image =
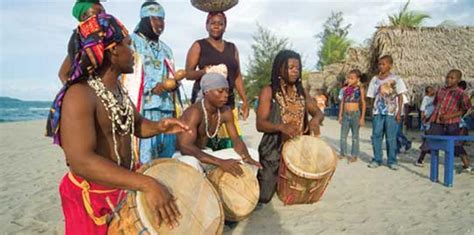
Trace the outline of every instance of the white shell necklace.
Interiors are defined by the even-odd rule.
[[[99,76],[94,78],[88,79],[88,85],[95,90],[96,94],[100,99],[103,105],[107,112],[108,117],[111,121],[112,125],[112,132],[114,147],[114,151],[117,158],[117,164],[121,166],[121,157],[118,150],[118,144],[116,138],[116,133],[120,134],[121,136],[125,136],[126,134],[130,134],[132,139],[134,132],[134,112],[133,107],[129,98],[126,90],[119,85],[119,89],[121,102],[119,102],[112,92],[107,89]],[[133,148],[131,148],[131,156],[130,169],[133,168],[135,159],[134,158]]]
[[[209,123],[208,116],[207,112],[205,108],[204,99],[201,100],[201,105],[204,113],[205,123],[205,129],[207,137],[211,139],[217,136],[221,119],[220,109],[218,107],[217,112],[217,123],[216,128],[213,134],[211,135],[209,132]]]

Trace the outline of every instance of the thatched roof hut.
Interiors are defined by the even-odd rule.
[[[424,88],[428,85],[442,86],[444,83],[444,78],[448,71],[452,69],[460,69],[463,73],[463,79],[474,85],[474,27],[432,27],[408,28],[380,27],[374,35],[372,44],[370,50],[370,66],[368,70],[370,74],[375,74],[377,70],[377,59],[384,55],[391,55],[394,60],[393,72],[403,78],[409,89],[409,95],[412,99],[411,102],[416,104],[419,103],[424,93]]]
[[[330,89],[338,84],[338,80],[344,77],[346,73],[353,69],[360,69],[363,73],[367,73],[369,66],[369,50],[364,48],[349,48],[346,54],[346,57],[344,63],[337,63],[326,66],[322,71],[318,72],[311,72],[307,84],[310,89],[310,94],[314,95],[316,89]]]
[[[444,78],[447,72],[452,69],[460,69],[463,73],[463,79],[469,83],[472,89],[474,86],[474,27],[428,27],[412,28],[378,27],[372,39],[372,43],[369,49],[359,48],[352,48],[347,51],[345,62],[341,64],[335,64],[342,76],[350,70],[356,68],[360,69],[363,73],[367,73],[371,77],[377,73],[377,59],[384,55],[391,55],[394,60],[393,72],[403,78],[407,85],[409,90],[408,94],[412,104],[419,104],[424,94],[424,88],[428,85],[434,85],[440,88],[444,83]],[[329,81],[338,76],[330,65],[328,67],[330,71],[326,72],[326,67],[321,73],[328,88],[333,84]],[[310,84],[311,90],[315,89],[311,84],[318,84],[310,80]]]

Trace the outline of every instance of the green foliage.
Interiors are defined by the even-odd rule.
[[[245,89],[250,102],[254,96],[258,96],[263,87],[270,84],[272,66],[273,60],[278,52],[284,49],[288,49],[288,38],[280,38],[267,29],[257,24],[258,27],[257,32],[253,36],[254,42],[251,46],[253,52],[249,59],[247,74],[244,79]]]
[[[321,47],[318,53],[319,60],[316,67],[320,70],[325,66],[342,61],[345,57],[346,52],[352,43],[347,37],[349,28],[351,27],[351,23],[343,26],[343,16],[342,12],[332,12],[331,16],[327,19],[323,26],[325,31],[315,36],[317,38],[321,41]]]
[[[323,67],[331,64],[336,63],[343,61],[348,48],[350,47],[351,43],[347,38],[343,37],[341,37],[335,34],[330,34],[323,44],[319,54],[320,58],[319,62]]]
[[[348,33],[348,31],[351,26],[351,24],[350,24],[343,26],[343,21],[344,21],[342,12],[332,12],[331,15],[326,21],[323,26],[324,30],[323,32],[315,36],[316,38],[320,38],[322,42],[323,41],[331,34],[335,34],[341,37],[346,37]]]
[[[403,8],[401,10],[398,14],[394,14],[389,16],[390,26],[401,27],[417,27],[421,26],[424,20],[429,18],[431,17],[427,14],[421,12],[415,11],[409,11],[408,8],[410,1],[407,1]]]

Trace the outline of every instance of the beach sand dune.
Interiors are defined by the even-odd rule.
[[[414,167],[412,163],[419,153],[416,149],[400,156],[400,171],[392,171],[385,166],[374,169],[370,169],[366,166],[372,155],[372,146],[370,142],[371,129],[367,127],[361,129],[361,160],[349,165],[345,159],[339,162],[336,172],[321,201],[311,205],[284,206],[275,195],[271,203],[259,210],[254,212],[250,218],[240,223],[235,229],[225,232],[225,234],[387,234],[474,234],[474,175],[464,174],[455,174],[453,188],[448,188],[439,183],[429,182],[429,163],[423,168]],[[62,151],[58,146],[53,146],[50,139],[44,137],[44,121],[21,122],[0,124],[1,177],[0,186],[0,221],[1,231],[5,234],[49,234],[62,233],[62,215],[58,193],[58,186],[61,178],[67,170]],[[242,123],[245,143],[256,149],[262,135],[255,130],[255,117],[253,113],[248,121]],[[339,137],[339,124],[334,120],[326,118],[321,137],[337,149]],[[414,143],[414,149],[419,147],[419,141]],[[442,182],[443,167],[441,166],[440,173]]]

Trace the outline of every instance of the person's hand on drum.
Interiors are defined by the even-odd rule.
[[[156,222],[159,226],[163,222],[169,226],[171,230],[175,227],[179,226],[178,219],[182,217],[175,202],[176,199],[171,195],[166,187],[154,179],[153,179],[152,183],[147,186],[143,191],[145,195],[148,205],[156,216],[157,220]]]
[[[174,118],[163,118],[165,119],[161,119],[158,124],[158,128],[160,133],[173,134],[189,131],[189,126],[186,125],[180,121]]]
[[[310,122],[309,121],[310,134],[314,136],[319,136],[320,134],[320,126],[321,120],[317,118],[312,118]]]
[[[291,124],[280,124],[278,129],[284,134],[292,138],[296,137],[298,134],[298,129],[295,125]]]
[[[247,156],[241,155],[243,162],[244,162],[248,164],[253,165],[259,168],[260,170],[262,167],[262,165],[258,162],[253,159],[249,156]]]
[[[241,163],[237,160],[233,159],[229,159],[225,160],[220,160],[218,166],[223,170],[235,176],[236,177],[242,176],[243,175],[243,171],[241,167],[240,166]]]

